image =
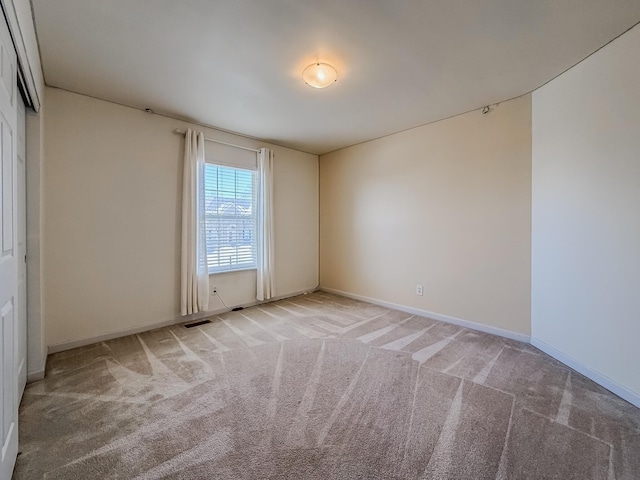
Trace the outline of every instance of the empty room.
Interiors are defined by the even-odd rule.
[[[0,480],[171,479],[262,480],[419,480],[639,480],[640,476],[640,0],[181,0],[0,0],[4,20],[0,25]]]

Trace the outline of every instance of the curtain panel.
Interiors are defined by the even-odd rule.
[[[273,152],[266,148],[261,148],[258,152],[258,178],[257,195],[258,199],[257,232],[258,238],[257,247],[257,300],[261,301],[270,299],[275,296],[274,265],[274,234],[273,211]]]
[[[196,132],[188,129],[185,135],[185,142],[183,176],[182,209],[181,275],[181,315],[186,315],[208,310],[209,301],[209,277],[207,263],[204,190],[204,173],[205,163],[204,144],[205,140],[203,132]]]

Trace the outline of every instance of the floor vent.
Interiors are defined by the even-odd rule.
[[[207,319],[204,320],[192,323],[186,324],[183,326],[186,328],[191,328],[202,325],[206,324],[211,323],[211,320]]]

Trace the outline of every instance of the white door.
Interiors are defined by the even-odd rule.
[[[16,94],[17,114],[16,136],[17,208],[17,230],[16,234],[17,244],[17,267],[18,271],[17,278],[17,332],[16,365],[18,388],[18,404],[19,404],[26,385],[27,375],[27,307],[26,227],[26,110],[21,95]]]
[[[18,335],[18,281],[17,222],[17,159],[15,143],[17,74],[16,57],[8,28],[0,16],[0,204],[0,225],[1,229],[0,240],[0,358],[2,362],[0,368],[0,480],[11,478],[17,452],[18,432],[18,400],[19,394],[17,373]]]

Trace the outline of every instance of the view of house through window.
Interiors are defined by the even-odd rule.
[[[205,205],[207,256],[209,272],[213,273],[234,270],[256,268],[256,171],[211,164],[205,164]]]

